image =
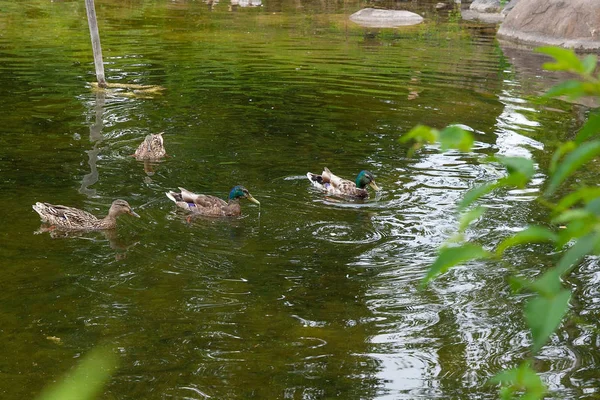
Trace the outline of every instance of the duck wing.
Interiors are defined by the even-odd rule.
[[[197,194],[180,187],[181,193],[183,200],[189,203],[193,203],[199,207],[210,208],[217,206],[221,207],[227,205],[227,202],[215,196],[202,194]]]
[[[219,210],[223,207],[227,205],[227,202],[215,196],[202,194],[197,194],[180,187],[180,193],[171,191],[166,193],[167,197],[171,199],[178,206],[189,211],[204,213],[208,210],[217,209]]]
[[[324,168],[323,175],[323,180],[331,183],[332,187],[339,190],[343,192],[348,192],[356,188],[356,184],[349,180],[340,177],[332,173],[328,168]]]
[[[96,217],[90,213],[76,208],[59,205],[54,205],[47,203],[42,203],[38,202],[32,207],[40,216],[43,221],[55,225],[66,226],[64,227],[73,226],[83,226],[90,225],[98,221]]]

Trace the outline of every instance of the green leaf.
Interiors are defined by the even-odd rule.
[[[438,141],[439,133],[437,130],[424,125],[418,125],[413,128],[406,134],[400,137],[399,140],[402,144],[413,140],[420,142],[434,143]]]
[[[474,221],[482,216],[486,212],[487,208],[480,206],[472,209],[462,214],[459,224],[459,232],[464,232],[469,225]]]
[[[595,216],[600,216],[600,198],[594,198],[586,204],[585,209],[587,211],[591,213]]]
[[[546,391],[546,389],[539,375],[531,368],[530,363],[527,361],[522,363],[519,367],[508,370],[502,371],[490,379],[489,383],[496,384],[501,384],[502,386],[500,393],[502,399],[513,399],[515,393],[523,393],[522,399],[538,400],[543,398]]]
[[[586,122],[577,134],[576,139],[575,137],[575,142],[579,144],[587,140],[593,136],[600,134],[600,112],[597,112],[590,114]]]
[[[600,187],[583,187],[567,195],[560,200],[553,210],[553,214],[558,214],[575,205],[581,201],[587,203],[596,198],[600,198]]]
[[[496,251],[496,256],[501,256],[504,251],[509,247],[522,244],[530,243],[555,242],[559,237],[553,232],[545,228],[538,226],[531,226],[502,241]]]
[[[470,205],[475,201],[481,197],[495,189],[495,188],[499,186],[497,182],[493,182],[476,187],[470,190],[466,193],[461,201],[458,206],[459,210],[464,209]]]
[[[586,95],[593,96],[598,96],[600,93],[600,80],[598,79],[593,80],[595,81],[587,81],[583,82],[583,88]]]
[[[535,168],[533,160],[527,158],[521,157],[517,157],[495,156],[496,160],[505,166],[510,174],[517,173],[521,174],[530,179],[535,173]]]
[[[589,54],[581,61],[583,69],[582,73],[588,76],[592,74],[595,70],[597,63],[597,56],[592,54]]]
[[[116,355],[106,348],[96,348],[86,355],[75,369],[63,379],[44,390],[37,400],[78,400],[95,399],[102,388],[116,369],[117,365],[117,360]]]
[[[520,292],[531,287],[532,283],[530,281],[520,277],[516,276],[509,276],[508,279],[511,290],[516,293]]]
[[[509,175],[502,179],[498,182],[499,186],[509,186],[524,187],[529,181],[535,172],[535,168],[533,160],[521,157],[514,157],[496,156],[491,159],[499,162],[505,166]]]
[[[583,218],[581,219],[577,219],[569,222],[567,226],[559,231],[559,238],[556,244],[557,248],[561,248],[574,239],[580,238],[588,234],[594,230],[594,225],[589,223],[587,218]]]
[[[585,95],[586,89],[584,83],[578,80],[567,80],[555,85],[548,90],[542,97],[547,98],[554,98],[562,96],[566,96],[571,99],[579,98]]]
[[[579,208],[577,209],[567,210],[560,213],[560,215],[553,219],[552,222],[558,224],[562,224],[570,222],[577,220],[586,220],[593,219],[594,215],[590,212],[584,209]]]
[[[595,247],[600,241],[600,233],[592,232],[579,239],[568,249],[555,267],[559,274],[563,275],[567,272],[586,255],[593,253]]]
[[[431,266],[426,276],[423,281],[423,284],[426,284],[436,276],[440,274],[444,273],[452,267],[476,259],[488,258],[492,255],[479,245],[468,243],[457,247],[446,247],[441,249],[436,260]]]
[[[562,290],[554,296],[550,297],[542,296],[538,296],[528,301],[525,307],[525,315],[531,331],[533,343],[532,352],[537,353],[542,346],[546,343],[549,337],[559,325],[567,311],[570,298],[571,298],[571,292],[567,290]]]
[[[529,288],[535,291],[542,296],[549,297],[556,296],[562,289],[562,285],[560,272],[556,268],[552,268],[544,273],[542,277],[530,283]]]
[[[543,68],[548,70],[563,71],[568,71],[572,72],[583,73],[585,69],[582,63],[573,50],[550,46],[546,47],[539,47],[535,51],[552,56],[556,61],[553,63],[544,63]]]
[[[572,141],[567,141],[569,142],[564,143],[559,147],[557,149],[553,155],[551,161],[549,168],[550,173],[553,174],[559,161],[563,156],[565,154],[570,152],[576,148],[576,144]]]
[[[552,176],[548,187],[545,193],[546,196],[553,194],[560,184],[576,171],[600,153],[600,141],[585,142],[568,154],[565,158],[558,166],[555,172]]]
[[[473,145],[474,141],[473,135],[469,132],[457,126],[449,126],[439,131],[439,138],[441,145],[441,149],[444,151],[450,149],[457,149],[466,152],[471,150]]]

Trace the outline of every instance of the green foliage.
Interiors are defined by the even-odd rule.
[[[512,276],[510,281],[513,290],[526,291],[532,294],[526,303],[524,313],[531,335],[531,357],[537,353],[547,342],[568,312],[572,292],[562,287],[562,278],[586,256],[600,254],[600,187],[570,186],[569,191],[557,198],[557,194],[563,185],[600,154],[600,111],[592,112],[574,140],[559,145],[550,162],[546,187],[542,195],[538,195],[538,201],[549,208],[548,227],[530,226],[502,241],[492,253],[484,249],[479,244],[464,242],[463,235],[469,225],[484,214],[485,210],[483,206],[470,207],[487,194],[499,188],[523,188],[528,185],[535,173],[536,166],[533,160],[520,157],[491,157],[486,161],[501,164],[506,169],[506,175],[500,179],[469,190],[458,204],[458,210],[462,212],[457,235],[448,242],[459,242],[450,247],[442,247],[423,280],[424,284],[452,267],[472,260],[493,258],[501,260],[506,250],[514,246],[526,246],[538,243],[550,243],[561,255],[555,266],[547,271],[538,279],[531,281]],[[573,51],[551,47],[544,47],[537,50],[554,58],[554,62],[547,63],[543,66],[549,70],[568,72],[577,75],[577,79],[567,80],[551,89],[546,96],[550,97],[563,96],[573,99],[586,95],[600,96],[600,76],[594,76],[598,59],[593,54],[580,59]],[[501,398],[542,399],[546,389],[528,359],[516,368],[504,371],[495,376],[490,382],[501,385]],[[414,151],[423,144],[439,142],[442,151],[453,149],[463,151],[470,151],[474,142],[472,135],[456,126],[451,126],[440,131],[424,126],[418,126],[402,138],[400,142],[415,141]]]
[[[116,355],[108,349],[100,347],[93,350],[83,358],[77,367],[69,374],[64,378],[53,385],[45,389],[37,398],[37,400],[81,400],[94,399],[115,370],[117,365]]]
[[[567,154],[562,162],[557,165],[556,169],[552,175],[548,186],[545,193],[547,196],[552,195],[561,184],[576,171],[600,154],[600,140],[583,143]]]
[[[557,293],[549,296],[537,296],[528,301],[525,308],[525,316],[531,331],[533,341],[532,352],[536,353],[545,344],[549,337],[559,325],[561,321],[568,309],[568,303],[572,293],[568,290],[561,290]]]
[[[456,149],[462,151],[468,151],[472,148],[474,141],[473,136],[468,132],[457,126],[450,126],[445,128],[440,131],[423,125],[418,125],[405,135],[400,138],[400,143],[405,143],[410,141],[414,141],[413,151],[419,148],[425,143],[440,143],[442,151],[445,151],[451,149]]]
[[[583,127],[579,131],[575,140],[576,143],[579,144],[592,137],[592,136],[600,134],[600,112],[596,111],[596,112],[591,113]]]
[[[437,275],[445,272],[454,266],[473,260],[485,258],[489,258],[491,254],[478,245],[470,243],[465,244],[457,247],[443,247],[440,251],[436,260],[432,265],[424,279],[423,284],[427,283]]]
[[[597,57],[594,55],[588,55],[581,61],[572,50],[548,46],[550,47],[541,47],[537,49],[538,52],[546,54],[553,57],[556,61],[544,64],[544,69],[556,71],[562,71],[571,72],[580,75],[586,76],[591,74],[595,69],[597,61]]]
[[[500,384],[503,386],[501,390],[501,398],[504,400],[515,399],[514,394],[522,394],[521,399],[526,399],[530,400],[537,399],[541,399],[544,395],[546,390],[540,378],[531,367],[529,362],[524,362],[519,367],[501,372],[491,379],[489,383]]]
[[[496,255],[501,256],[506,249],[513,246],[524,244],[543,242],[557,242],[558,237],[555,233],[545,228],[537,226],[531,226],[514,235],[509,237],[499,244],[496,250]]]
[[[482,185],[468,191],[458,205],[459,210],[463,210],[469,206],[478,199],[484,195],[489,193],[500,186],[497,182],[493,183]]]
[[[532,160],[521,157],[506,157],[498,156],[494,158],[506,167],[508,174],[502,181],[503,186],[508,186],[525,187],[535,173],[535,167]]]
[[[474,221],[481,217],[485,212],[487,208],[480,206],[472,209],[464,213],[461,217],[459,223],[459,233],[463,233],[470,224]]]

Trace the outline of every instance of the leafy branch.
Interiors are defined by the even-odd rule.
[[[533,281],[512,277],[513,289],[529,291],[533,295],[524,306],[524,312],[531,334],[531,355],[518,367],[498,373],[490,382],[501,385],[500,395],[504,399],[511,399],[519,395],[523,399],[542,399],[546,390],[541,379],[531,366],[532,359],[546,343],[559,326],[569,309],[571,291],[563,287],[561,279],[586,256],[600,254],[600,188],[580,185],[571,190],[561,190],[566,193],[561,197],[557,195],[564,183],[600,154],[600,140],[595,139],[600,131],[600,111],[592,112],[573,140],[560,145],[551,159],[545,190],[536,199],[551,211],[547,224],[555,229],[533,225],[505,239],[492,251],[476,243],[464,241],[463,234],[471,223],[484,215],[486,207],[473,205],[484,196],[500,188],[524,188],[529,184],[535,172],[534,160],[521,157],[491,157],[486,162],[495,162],[504,166],[507,174],[502,178],[475,188],[467,192],[457,206],[462,215],[459,224],[458,235],[440,248],[438,255],[423,280],[423,285],[427,285],[432,279],[457,265],[476,260],[491,260],[502,261],[504,252],[512,246],[524,246],[543,242],[553,244],[561,256],[555,266]],[[558,97],[565,96],[569,99],[576,99],[583,96],[600,96],[600,74],[596,75],[597,57],[592,54],[580,59],[573,51],[554,47],[542,47],[537,50],[552,57],[555,61],[544,64],[544,69],[573,73],[577,78],[565,81],[549,90],[545,97]],[[439,143],[442,151],[451,150],[470,151],[474,143],[474,135],[457,126],[452,126],[439,130],[421,125],[414,128],[399,140],[403,143],[412,142],[411,155],[425,144]]]

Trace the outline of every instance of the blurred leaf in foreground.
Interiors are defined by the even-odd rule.
[[[115,354],[108,348],[101,347],[93,350],[85,356],[75,368],[63,378],[56,383],[45,389],[36,400],[90,400],[95,398],[117,367],[117,359]]]
[[[555,172],[551,177],[550,182],[545,194],[547,196],[552,195],[561,184],[563,182],[576,171],[599,154],[600,154],[600,141],[585,142],[568,154],[564,159],[557,167]]]
[[[541,379],[531,367],[528,362],[523,362],[519,367],[504,371],[491,378],[490,383],[503,385],[500,394],[501,399],[506,400],[515,399],[514,395],[522,394],[521,399],[533,400],[542,399],[546,391]]]
[[[559,237],[553,232],[543,227],[537,226],[531,226],[509,237],[499,244],[496,251],[497,256],[501,256],[506,249],[510,247],[523,244],[547,242],[555,242]]]
[[[445,272],[452,267],[475,259],[489,258],[492,255],[477,244],[467,243],[463,245],[455,247],[446,247],[441,249],[436,260],[431,266],[426,276],[423,281],[423,284],[426,284],[437,275]]]
[[[550,296],[538,296],[532,299],[526,304],[525,313],[526,318],[531,330],[533,343],[532,350],[535,354],[545,344],[549,337],[555,330],[568,310],[568,305],[572,293],[568,290],[561,290],[556,295]]]

